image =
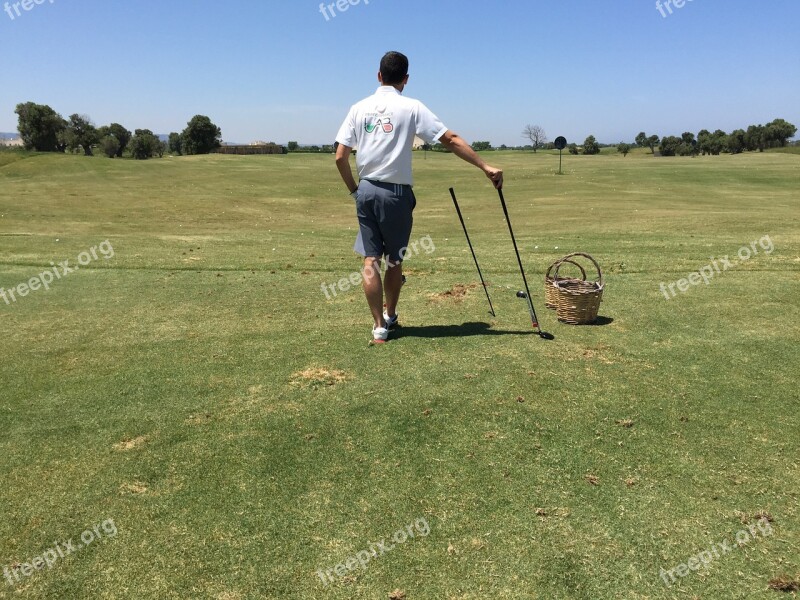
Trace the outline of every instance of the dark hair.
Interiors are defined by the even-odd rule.
[[[397,85],[402,83],[408,73],[408,58],[400,52],[390,51],[385,54],[381,60],[380,65],[380,71],[384,85]]]

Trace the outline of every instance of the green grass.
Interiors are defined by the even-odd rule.
[[[492,152],[486,156],[507,171],[506,198],[543,327],[557,337],[548,343],[531,334],[525,306],[513,294],[522,285],[497,197],[479,173],[448,154],[415,154],[417,208],[413,240],[429,235],[437,248],[408,260],[399,335],[383,347],[368,347],[370,320],[362,294],[354,289],[327,301],[320,288],[356,270],[354,210],[329,156],[187,157],[140,162],[39,154],[0,166],[0,287],[10,288],[109,239],[114,257],[97,261],[0,309],[5,355],[0,367],[0,499],[6,510],[0,525],[0,568],[25,561],[111,518],[119,534],[93,543],[12,587],[0,578],[0,597],[61,598],[384,598],[398,587],[411,599],[779,598],[766,588],[773,577],[800,573],[798,357],[800,270],[796,154],[772,154],[658,159],[646,154],[564,157],[564,176],[554,155]],[[551,261],[573,250],[591,253],[605,270],[604,325],[578,327],[559,324],[542,303],[542,275]],[[762,510],[771,514],[774,534],[734,550],[668,588],[658,575],[715,544],[728,541]],[[416,537],[325,588],[317,575],[422,517],[431,526],[429,535]],[[768,234],[775,247],[668,301],[658,289]],[[446,189],[454,185],[499,316],[489,317],[480,287],[458,300],[441,294],[478,279]]]

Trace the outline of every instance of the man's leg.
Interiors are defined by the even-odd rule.
[[[374,257],[366,257],[364,261],[363,282],[363,286],[366,298],[375,323],[374,327],[387,327],[383,317],[383,286],[381,280],[380,271],[381,259]]]
[[[386,312],[391,317],[396,316],[396,312],[402,285],[402,262],[394,263],[389,262],[384,278],[384,282],[386,301]]]
[[[391,317],[397,316],[397,308],[402,286],[402,261],[407,251],[413,225],[413,212],[416,202],[411,186],[398,186],[393,191],[394,193],[384,206],[386,220],[389,225],[383,232],[387,251],[387,268],[384,280],[386,303],[386,313]]]

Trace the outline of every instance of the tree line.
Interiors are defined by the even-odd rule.
[[[722,153],[738,154],[745,151],[757,151],[762,152],[766,149],[786,146],[789,139],[797,133],[797,127],[783,119],[776,119],[765,125],[750,125],[747,130],[737,129],[729,134],[717,128],[713,133],[704,128],[696,135],[691,132],[683,132],[680,137],[672,135],[660,138],[656,135],[650,136],[641,131],[636,137],[635,141],[638,146],[648,148],[654,153],[657,145],[662,156],[689,156],[701,153],[705,155],[718,155]]]
[[[108,158],[121,158],[127,152],[132,158],[141,160],[163,155],[167,151],[176,154],[207,154],[221,145],[221,131],[207,116],[195,114],[181,133],[171,132],[167,142],[163,141],[149,129],[136,129],[133,133],[119,123],[96,127],[88,115],[73,114],[66,120],[49,105],[27,102],[16,105],[15,112],[18,116],[18,131],[26,149],[45,152],[71,152],[82,151],[85,156],[93,156],[93,149],[99,147]]]
[[[703,129],[696,135],[690,132],[685,132],[680,136],[668,136],[648,135],[642,131],[635,137],[635,145],[644,148],[649,148],[653,154],[657,146],[662,156],[687,156],[699,154],[718,155],[722,153],[738,154],[744,151],[763,151],[770,148],[785,147],[790,139],[794,137],[798,127],[782,119],[776,119],[765,125],[750,125],[747,130],[738,129],[728,134],[719,129],[713,132]],[[551,150],[556,148],[553,143],[549,142],[545,131],[541,126],[528,124],[523,130],[522,135],[532,143],[521,147],[509,147],[505,145],[495,148],[487,141],[476,141],[471,146],[477,151],[498,150],[523,150],[535,152],[539,149]],[[598,154],[603,147],[609,147],[613,145],[598,143],[594,135],[589,135],[580,147],[572,142],[567,147],[570,154],[576,155],[580,154],[591,155]],[[626,156],[634,146],[621,141],[616,147],[618,152]],[[438,144],[428,148],[435,151],[445,149]]]
[[[122,158],[125,153],[136,159],[146,159],[156,156],[161,157],[167,151],[178,155],[207,154],[221,146],[221,130],[205,115],[194,115],[183,131],[170,133],[166,143],[148,129],[137,129],[132,133],[119,123],[96,127],[87,115],[73,114],[66,120],[48,105],[27,102],[16,105],[15,112],[18,116],[18,130],[26,149],[49,152],[83,151],[86,156],[93,156],[93,148],[99,147],[106,156]],[[649,148],[654,155],[657,146],[662,156],[718,155],[724,153],[738,154],[744,151],[763,151],[769,148],[784,147],[797,131],[797,127],[783,119],[776,119],[765,125],[750,125],[747,130],[738,129],[728,134],[719,129],[713,132],[703,129],[696,135],[686,131],[680,136],[647,135],[643,130],[635,138],[636,147]],[[503,145],[496,149],[531,151],[556,148],[541,126],[528,124],[521,134],[530,141],[529,145],[514,147]],[[589,135],[580,148],[574,142],[568,145],[568,151],[572,154],[594,155],[607,145],[598,143],[594,135]],[[331,153],[336,148],[332,145],[312,146],[301,146],[295,141],[289,141],[288,152]],[[477,151],[495,150],[490,141],[474,141],[472,147]],[[633,148],[631,144],[620,142],[617,146],[617,151],[625,155]],[[423,146],[423,150],[448,151],[441,143]]]

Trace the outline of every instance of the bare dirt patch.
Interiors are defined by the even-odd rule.
[[[462,301],[469,291],[476,288],[477,284],[471,284],[467,285],[463,284],[456,284],[451,289],[444,292],[428,294],[429,299],[434,302],[451,301],[459,302]]]
[[[785,575],[774,578],[769,581],[769,588],[773,590],[787,592],[795,592],[800,591],[800,578],[791,578],[788,576]]]

